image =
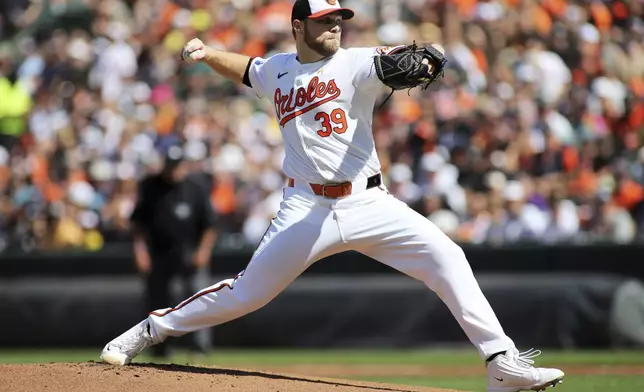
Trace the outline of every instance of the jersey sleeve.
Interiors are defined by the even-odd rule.
[[[352,50],[352,54],[353,68],[355,71],[353,78],[353,83],[356,88],[367,94],[377,93],[384,85],[377,76],[374,63],[374,56],[386,55],[404,46],[403,44],[395,47],[383,46],[377,47],[357,48]]]
[[[243,83],[254,90],[254,91],[260,98],[267,96],[267,79],[266,79],[268,64],[268,60],[260,57],[255,57],[250,59],[243,79]]]

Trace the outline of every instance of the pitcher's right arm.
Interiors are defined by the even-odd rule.
[[[183,60],[189,63],[203,62],[216,72],[225,77],[237,83],[242,83],[250,87],[256,88],[257,86],[251,86],[251,81],[249,75],[249,71],[251,67],[253,58],[240,54],[218,50],[207,46],[199,39],[193,39],[186,44],[182,53]]]

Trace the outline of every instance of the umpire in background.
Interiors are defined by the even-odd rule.
[[[139,185],[136,205],[131,217],[134,233],[134,253],[137,270],[144,276],[146,285],[146,312],[175,305],[172,295],[171,285],[173,278],[178,277],[182,287],[181,294],[183,298],[188,298],[199,290],[209,285],[211,251],[216,238],[215,221],[215,214],[210,202],[210,193],[199,176],[202,173],[188,173],[187,162],[183,162],[183,149],[176,145],[169,148],[166,154],[163,168],[160,173],[144,178]],[[211,344],[210,330],[206,329],[187,336],[191,350],[204,355],[209,351]],[[153,356],[164,357],[168,356],[167,347],[163,344],[154,347]]]

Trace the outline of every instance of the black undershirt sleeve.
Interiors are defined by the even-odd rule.
[[[253,58],[250,58],[243,76],[243,84],[244,84],[249,87],[252,88],[252,87],[249,76],[249,72],[251,64],[255,57],[251,57]]]

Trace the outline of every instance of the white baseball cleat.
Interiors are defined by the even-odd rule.
[[[136,325],[107,344],[102,351],[100,358],[105,362],[115,365],[126,365],[142,351],[147,348],[156,344],[153,338],[150,334],[148,330],[149,325],[147,319]]]
[[[507,392],[530,391],[539,391],[544,390],[548,387],[553,387],[562,382],[565,375],[564,372],[558,369],[546,368],[536,368],[531,365],[535,362],[531,359],[541,354],[540,350],[531,349],[520,354],[516,348],[511,348],[504,354],[497,355],[493,360],[488,363],[488,377],[487,392]]]

